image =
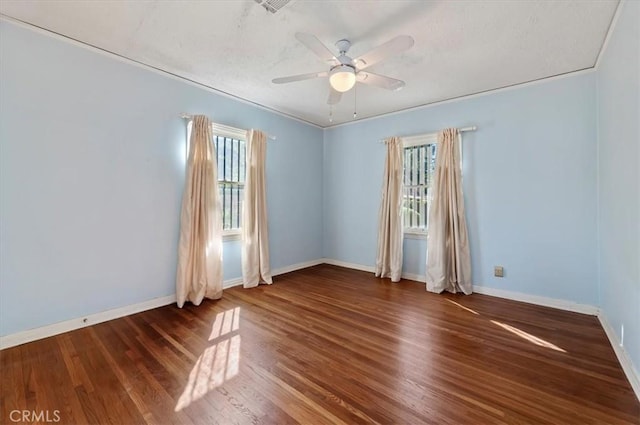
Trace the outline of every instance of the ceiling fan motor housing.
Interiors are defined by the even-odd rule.
[[[345,39],[341,39],[335,43],[335,45],[340,53],[341,56],[348,52],[351,46],[351,42],[350,41]]]

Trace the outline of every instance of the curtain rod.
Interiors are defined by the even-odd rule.
[[[476,131],[478,127],[474,126],[468,126],[470,127],[466,127],[460,128],[457,130],[460,132],[467,132]],[[419,136],[424,135],[435,134],[433,133],[420,133],[422,134],[418,134],[410,135],[400,136],[400,138],[405,138]],[[382,139],[378,142],[383,143],[384,143],[387,138],[383,139]]]
[[[193,117],[193,115],[185,113],[182,113],[181,115],[180,113],[180,117],[184,119],[191,120]],[[276,140],[276,136],[269,135],[267,134],[268,139],[275,141]]]

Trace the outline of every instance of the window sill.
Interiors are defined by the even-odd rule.
[[[427,239],[427,234],[426,232],[414,231],[404,231],[404,238],[407,239],[417,239],[422,240]]]
[[[232,231],[227,231],[223,232],[223,242],[232,241],[236,241],[241,240],[241,231],[239,230],[234,230]]]

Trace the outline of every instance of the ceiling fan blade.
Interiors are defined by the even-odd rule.
[[[310,34],[298,32],[294,35],[298,40],[317,55],[321,59],[326,62],[336,62],[337,60],[334,54],[315,36]]]
[[[378,87],[383,88],[389,90],[396,91],[402,89],[405,85],[404,81],[385,76],[363,71],[359,71],[357,75],[357,81],[361,83]]]
[[[324,77],[328,76],[328,72],[314,72],[316,73],[301,74],[292,76],[276,78],[272,80],[272,83],[279,84],[287,83],[305,80]]]
[[[342,94],[343,93],[339,92],[331,87],[330,86],[330,91],[329,96],[326,104],[333,105],[337,104],[341,100]]]
[[[406,35],[402,35],[396,37],[389,41],[354,59],[357,69],[364,69],[392,55],[398,54],[408,49],[413,46],[415,40],[411,37]]]

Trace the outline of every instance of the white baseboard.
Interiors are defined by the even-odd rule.
[[[579,313],[596,316],[599,312],[599,308],[591,305],[577,303],[571,301],[546,297],[498,289],[482,286],[473,285],[473,292],[486,295],[518,301],[543,306]]]
[[[176,302],[176,294],[157,298],[143,302],[88,315],[86,316],[72,319],[0,337],[0,349],[4,349],[77,329],[82,328],[107,321],[170,304]]]
[[[320,258],[315,260],[299,263],[272,270],[272,276],[275,276],[287,273],[306,268],[322,264],[325,262],[324,259]]]
[[[89,315],[19,332],[5,336],[0,336],[0,350],[74,330],[152,309],[168,305],[176,302],[176,295],[170,295],[142,302]],[[325,261],[321,259],[296,264],[272,270],[272,275],[275,276],[297,270],[321,264]],[[242,285],[243,281],[242,277],[227,280],[223,282],[223,288],[226,289],[236,286]]]
[[[612,327],[608,321],[604,312],[600,309],[598,316],[598,318],[609,340],[620,363],[626,376],[629,381],[634,392],[640,402],[640,376],[627,352],[624,347],[620,344],[620,340]]]
[[[422,276],[417,274],[407,273],[402,273],[402,279],[410,280],[425,284],[426,284],[426,276]]]
[[[352,263],[345,262],[332,259],[326,258],[322,260],[326,264],[328,264],[347,268],[366,272],[375,273],[375,266],[369,266]],[[425,283],[425,278],[420,276],[420,275],[408,273],[402,273],[401,278],[408,280],[413,280],[419,282]]]
[[[227,289],[233,287],[238,286],[243,284],[243,280],[242,277],[238,277],[240,278],[235,278],[223,281],[223,289]]]
[[[374,273],[376,268],[372,266],[367,266],[359,264],[345,262],[328,258],[324,258],[323,263],[356,270]]]

